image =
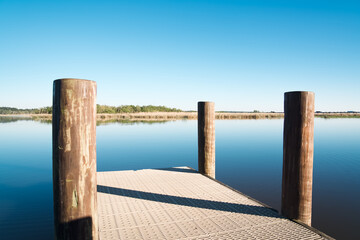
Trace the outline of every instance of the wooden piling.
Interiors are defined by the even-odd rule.
[[[314,146],[313,142],[314,130],[314,92],[286,92],[284,104],[284,126],[283,165],[282,188],[282,196],[281,211],[283,215],[291,219],[298,220],[310,226],[311,225],[312,205],[313,162],[313,152]]]
[[[198,102],[198,166],[199,172],[211,177],[215,179],[215,117],[214,102]]]
[[[96,153],[96,82],[92,81],[76,79],[60,79],[54,81],[53,88],[53,182],[54,207],[55,239],[98,239],[97,198]]]

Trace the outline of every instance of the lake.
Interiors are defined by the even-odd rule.
[[[53,239],[52,162],[52,124],[29,120],[6,121],[2,118],[0,125],[0,225],[1,239]],[[360,119],[323,119],[315,118],[314,156],[313,215],[312,225],[330,236],[340,239],[358,239],[358,228],[360,224]],[[279,210],[281,202],[282,152],[283,118],[274,120],[216,120],[216,178],[228,185]],[[122,170],[152,168],[162,168],[178,166],[188,166],[197,169],[197,120],[179,120],[167,122],[110,123],[97,126],[97,171]]]

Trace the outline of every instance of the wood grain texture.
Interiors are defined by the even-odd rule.
[[[199,172],[211,177],[215,179],[215,111],[213,102],[198,102],[198,166]]]
[[[285,116],[284,121],[284,134],[283,157],[282,197],[281,211],[284,216],[301,221],[306,224],[311,225],[312,206],[313,163],[314,139],[314,92],[285,92],[284,111]]]
[[[55,239],[98,239],[97,198],[96,155],[96,82],[86,80],[74,79],[60,79],[54,81],[53,90],[53,175],[54,209],[55,233]]]

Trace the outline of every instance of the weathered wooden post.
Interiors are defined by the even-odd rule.
[[[285,116],[284,121],[283,165],[282,188],[282,199],[281,210],[283,215],[291,219],[298,220],[310,226],[311,225],[312,205],[313,162],[314,138],[314,92],[285,92],[284,111]]]
[[[60,79],[54,81],[53,88],[53,181],[54,207],[55,239],[98,239],[97,198],[96,155],[96,82],[92,81],[76,79]]]
[[[199,172],[211,177],[215,179],[215,117],[214,102],[198,102],[198,166]]]

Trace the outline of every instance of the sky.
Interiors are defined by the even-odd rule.
[[[188,110],[196,110],[198,101],[214,101],[216,111],[283,111],[284,91],[315,91],[315,111],[360,111],[360,1],[302,0],[282,1],[260,0],[210,0],[206,1],[172,0],[163,1],[157,0],[128,0],[75,1],[65,0],[0,0],[0,106],[24,108],[36,108],[52,105],[52,87],[54,79],[65,78],[79,78],[97,81],[97,103],[115,106],[124,105],[162,105]]]

